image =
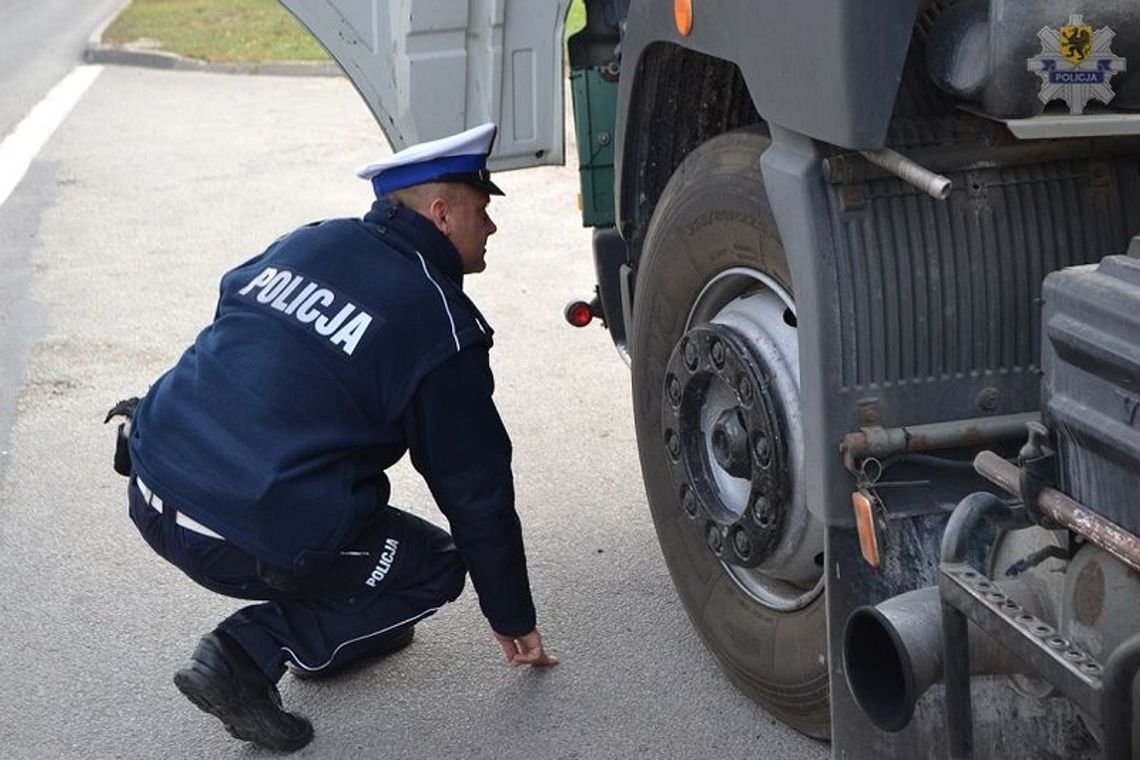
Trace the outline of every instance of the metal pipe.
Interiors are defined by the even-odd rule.
[[[1083,161],[1095,152],[1102,160],[1116,156],[1131,156],[1140,153],[1140,138],[1120,136],[1107,145],[1097,138],[1070,139],[1060,145],[1050,144],[1046,147],[1032,141],[996,146],[985,146],[972,143],[967,145],[939,145],[928,148],[908,148],[908,158],[938,173],[949,174],[971,170],[1001,168],[1039,163],[1046,159],[1058,161],[1067,160]],[[823,160],[825,179],[832,184],[845,184],[862,183],[883,177],[885,172],[853,152],[845,152],[829,156]]]
[[[994,494],[982,490],[968,495],[959,502],[948,521],[941,540],[941,562],[959,564],[967,562],[969,542],[977,528],[984,519],[1002,527],[1012,527],[1016,525],[1016,516],[1013,509]]]
[[[1040,415],[1035,412],[945,422],[894,428],[867,427],[846,435],[841,445],[841,449],[849,460],[859,460],[871,457],[881,458],[897,454],[984,444],[995,441],[1016,439],[1025,437],[1027,423],[1040,420]]]
[[[1107,760],[1131,757],[1132,743],[1133,698],[1133,683],[1140,666],[1140,634],[1136,634],[1119,645],[1110,656],[1106,664],[1102,692],[1103,757]]]
[[[1128,532],[1057,490],[1046,487],[1041,490],[1037,504],[1042,513],[1061,525],[1081,535],[1136,571],[1140,573],[1140,537]],[[974,464],[977,472],[1012,495],[1020,495],[1020,468],[1008,462],[992,452],[984,451],[975,456]]]
[[[888,171],[939,200],[944,200],[949,197],[952,187],[952,182],[949,178],[931,171],[912,160],[888,148],[870,151],[861,151],[862,155],[870,162]]]
[[[856,702],[874,725],[887,732],[901,731],[910,723],[917,702],[933,684],[942,680],[944,675],[944,625],[938,586],[929,586],[894,596],[876,605],[856,608],[847,619],[843,635],[844,668],[849,689]],[[1027,673],[1031,669],[977,625],[968,624],[966,635],[969,641],[967,671],[972,674]],[[1031,585],[1022,579],[1003,584],[1003,590],[1012,598],[1018,599],[1030,614],[1043,616],[1045,606]]]

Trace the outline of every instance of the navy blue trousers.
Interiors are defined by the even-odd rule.
[[[128,493],[130,517],[150,547],[204,588],[231,597],[263,602],[240,609],[216,627],[237,641],[274,683],[281,678],[289,661],[308,671],[317,671],[370,655],[384,636],[432,615],[444,604],[457,598],[462,591],[466,570],[449,534],[428,522],[388,505],[377,518],[343,558],[343,566],[330,568],[328,576],[334,582],[314,588],[284,590],[266,582],[264,568],[259,572],[257,560],[228,542],[191,531],[176,523],[176,505],[165,504],[161,513],[150,504],[131,477]]]

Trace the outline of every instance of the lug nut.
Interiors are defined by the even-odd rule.
[[[762,528],[768,528],[771,523],[771,519],[769,514],[770,504],[768,498],[763,495],[759,495],[753,504],[752,515],[755,523]]]
[[[681,447],[679,439],[673,430],[667,429],[665,432],[665,440],[667,448],[671,456],[675,459],[679,458],[681,451]]]
[[[751,402],[753,397],[754,391],[751,381],[747,377],[742,375],[739,380],[737,389],[741,401],[747,404]]]
[[[714,524],[710,523],[707,530],[707,543],[710,549],[719,557],[723,551],[723,537],[719,528]]]
[[[667,378],[667,393],[670,403],[676,406],[680,404],[681,400],[681,387],[679,382],[675,375],[670,374]]]
[[[687,484],[683,484],[681,491],[681,499],[682,507],[686,514],[693,518],[697,515],[698,507],[696,498],[694,492]]]
[[[763,467],[767,467],[770,461],[771,453],[771,443],[768,436],[761,432],[756,434],[754,439],[753,450],[759,464]]]
[[[720,340],[714,339],[711,343],[710,350],[713,363],[718,369],[724,366],[726,358],[726,351],[723,344]]]
[[[686,366],[693,372],[697,369],[699,362],[699,355],[697,347],[693,340],[686,338],[683,350],[683,355]]]
[[[747,559],[751,552],[750,540],[746,532],[742,529],[738,528],[735,532],[733,537],[734,547],[738,555],[743,559]]]

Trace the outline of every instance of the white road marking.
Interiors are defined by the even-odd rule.
[[[0,205],[4,204],[12,192],[22,179],[36,156],[102,70],[101,65],[80,65],[56,84],[0,144]]]

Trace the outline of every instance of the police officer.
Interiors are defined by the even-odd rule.
[[[322,677],[396,651],[411,642],[415,625],[458,596],[468,572],[494,636],[509,664],[553,665],[536,624],[512,482],[510,443],[492,399],[493,380],[488,361],[492,330],[462,289],[463,275],[483,271],[486,239],[497,230],[486,211],[491,195],[502,195],[485,168],[497,127],[488,123],[451,137],[412,147],[357,171],[372,183],[377,199],[363,219],[339,219],[307,225],[277,240],[265,252],[223,275],[215,318],[171,369],[156,381],[135,411],[130,429],[129,513],[148,545],[206,589],[252,601],[204,636],[174,683],[197,707],[219,718],[233,736],[284,752],[304,747],[313,736],[310,721],[283,708],[275,684],[289,667],[299,676]],[[452,534],[390,505],[385,471],[408,451],[450,526]]]

